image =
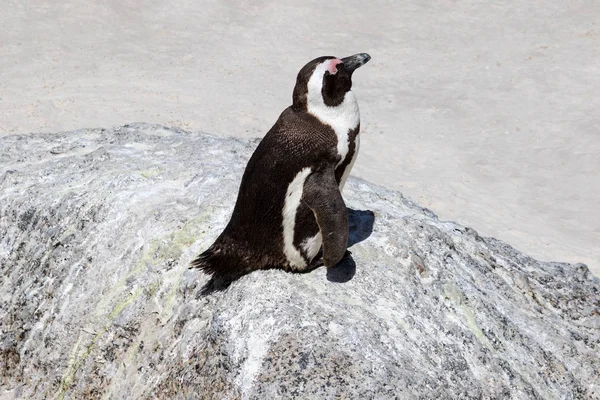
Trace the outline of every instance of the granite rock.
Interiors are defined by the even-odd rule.
[[[3,137],[0,149],[0,398],[222,399],[303,398],[407,399],[418,398],[489,398],[544,399],[600,398],[600,279],[591,276],[586,266],[537,261],[497,240],[479,236],[475,230],[443,220],[397,193],[355,178],[348,182],[344,195],[350,214],[350,258],[334,268],[297,275],[278,270],[253,272],[223,290],[202,294],[209,277],[187,267],[191,260],[214,241],[229,219],[245,163],[258,142],[191,133],[144,123],[109,129],[85,129],[66,133]]]

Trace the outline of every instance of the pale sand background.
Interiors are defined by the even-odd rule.
[[[500,238],[538,259],[586,263],[600,276],[600,1],[536,1],[520,0],[494,5],[484,1],[425,2],[413,0],[398,5],[390,1],[319,1],[293,0],[280,5],[262,1],[127,1],[84,1],[0,0],[0,135],[71,130],[84,127],[105,127],[139,121],[157,123],[216,134],[250,137],[263,136],[290,101],[296,73],[303,64],[319,55],[345,56],[359,52],[370,52],[373,60],[355,74],[355,91],[360,101],[362,116],[362,149],[353,174],[403,192],[441,216],[471,226],[483,234]]]

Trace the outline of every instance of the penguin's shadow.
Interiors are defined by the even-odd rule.
[[[347,248],[351,248],[354,244],[362,242],[370,236],[373,230],[374,222],[374,213],[369,210],[356,210],[347,208],[348,213],[349,233]],[[356,264],[349,249],[342,260],[333,267],[327,269],[326,277],[329,282],[343,283],[347,282],[353,278],[356,272]],[[210,293],[223,291],[229,287],[233,282],[242,276],[232,278],[212,278],[204,285],[199,294],[203,296],[210,294]],[[304,272],[307,273],[313,272],[312,270]]]
[[[369,237],[372,233],[375,219],[373,211],[367,210],[356,210],[347,208],[348,213],[349,231],[348,248],[355,244],[363,241]]]
[[[373,230],[374,222],[374,213],[369,210],[356,210],[348,208],[349,235],[347,248],[349,248],[355,244],[361,242],[370,236]],[[327,269],[327,279],[331,282],[343,283],[347,282],[353,278],[356,272],[356,264],[352,256],[350,250],[348,253],[336,266]]]

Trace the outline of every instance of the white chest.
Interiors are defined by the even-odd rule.
[[[353,93],[349,90],[346,94],[342,103],[335,107],[330,107],[325,104],[320,96],[318,98],[320,101],[308,101],[308,112],[318,118],[321,122],[330,126],[334,131],[337,137],[337,146],[338,154],[341,156],[340,165],[348,154],[349,144],[349,133],[359,125],[360,119],[360,114],[358,104]]]
[[[337,137],[337,147],[338,153],[341,157],[341,164],[348,154],[349,144],[349,132],[357,127],[360,121],[360,114],[357,100],[352,91],[346,92],[343,100],[338,106],[332,107],[325,104],[321,93],[323,70],[327,67],[321,64],[315,71],[308,82],[307,105],[307,111],[318,119],[323,123],[329,125],[334,131]]]

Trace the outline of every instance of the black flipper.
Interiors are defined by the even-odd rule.
[[[313,172],[306,180],[303,190],[303,195],[302,199],[307,206],[313,211],[323,239],[323,262],[326,267],[331,267],[337,264],[341,260],[345,253],[348,240],[349,229],[348,224],[348,213],[337,183],[333,167],[329,167]]]

